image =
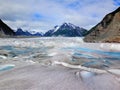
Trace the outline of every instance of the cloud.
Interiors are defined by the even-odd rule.
[[[26,30],[33,30],[45,32],[46,31],[53,28],[55,25],[59,25],[65,22],[69,22],[79,26],[82,27],[89,29],[96,24],[108,13],[116,9],[120,3],[119,0],[81,0],[83,1],[77,0],[23,0],[0,0],[0,18],[15,30],[19,27],[20,27]]]

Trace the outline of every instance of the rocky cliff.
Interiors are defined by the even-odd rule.
[[[120,6],[119,8],[112,12],[106,15],[100,23],[99,23],[90,30],[89,29],[88,34],[84,39],[85,42],[111,42],[120,43]]]
[[[0,37],[12,36],[15,35],[14,31],[7,25],[0,19]]]

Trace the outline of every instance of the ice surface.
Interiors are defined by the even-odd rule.
[[[0,39],[0,58],[1,58],[0,62],[3,63],[8,63],[11,61],[25,61],[25,63],[45,63],[46,65],[46,61],[48,63],[52,61],[59,61],[66,62],[72,64],[82,65],[88,67],[103,69],[112,68],[119,68],[120,60],[120,46],[119,44],[111,43],[113,44],[101,43],[84,43],[82,39],[83,38],[77,37],[72,38],[62,37],[44,37],[40,38],[20,38]],[[4,59],[6,60],[3,60]]]
[[[85,71],[81,71],[80,74],[83,79],[90,78],[96,75],[94,74],[96,73]]]
[[[1,55],[0,54],[0,59],[3,58],[1,59],[6,59],[8,57]]]
[[[3,71],[11,69],[15,67],[15,65],[13,64],[6,64],[4,65],[0,65],[0,71]]]
[[[83,38],[77,37],[73,38],[55,37],[47,38],[49,37],[46,37],[42,38],[12,38],[6,39],[4,38],[0,39],[0,90],[27,90],[25,89],[32,90],[69,90],[80,90],[78,89],[85,90],[119,90],[120,86],[120,56],[119,58],[120,52],[120,45],[114,43],[110,44],[100,43],[84,43],[82,39]],[[4,73],[5,70],[8,70]],[[11,70],[10,72],[9,70],[10,68]]]

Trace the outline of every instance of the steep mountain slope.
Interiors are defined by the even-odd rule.
[[[52,36],[52,35],[54,31],[54,29],[52,30],[47,31],[44,35],[46,37]]]
[[[87,32],[87,30],[74,25],[70,23],[64,23],[60,26],[55,26],[54,29],[50,30],[43,35],[46,36],[59,36],[70,37],[74,37],[79,36],[80,37],[84,36]]]
[[[89,31],[88,30],[88,34],[84,39],[84,41],[89,42],[118,42],[116,43],[120,42],[120,6],[119,8],[112,12],[106,15],[100,23],[99,23]]]
[[[14,31],[7,25],[0,19],[0,37],[12,36],[15,35]]]

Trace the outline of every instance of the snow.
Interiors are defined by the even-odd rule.
[[[67,24],[72,27],[74,29],[76,29],[76,26],[70,23]]]
[[[70,23],[63,23],[63,24],[59,26],[57,26],[54,28],[54,32],[53,33],[57,31],[62,25],[71,27],[71,28],[76,29],[77,26],[74,25]]]
[[[80,74],[83,79],[90,78],[96,75],[94,74],[96,73],[85,71],[81,71]]]
[[[60,27],[58,25],[56,28],[55,26],[53,33],[57,31]]]
[[[85,90],[119,90],[120,86],[119,82],[120,78],[116,76],[120,76],[120,62],[118,57],[118,60],[107,60],[111,63],[108,64],[109,67],[106,69],[99,67],[100,68],[94,67],[87,67],[83,65],[83,64],[87,62],[91,62],[92,60],[84,57],[84,55],[89,55],[94,56],[93,60],[100,63],[100,65],[103,64],[107,65],[106,64],[104,59],[102,58],[106,56],[105,53],[97,53],[106,51],[111,53],[113,51],[118,53],[113,53],[115,54],[119,54],[120,46],[120,44],[110,43],[112,44],[102,43],[85,43],[83,42],[83,38],[77,37],[72,38],[64,37],[42,37],[40,38],[6,38],[0,38],[0,67],[0,71],[2,71],[12,69],[10,72],[0,72],[1,73],[5,73],[0,75],[0,90],[4,90],[5,88],[13,90],[17,88],[23,90],[27,88],[30,90],[35,90],[33,89],[40,90],[49,90],[47,89],[54,90],[59,90],[57,89],[66,90],[68,89],[73,90],[73,89],[80,90],[78,89]],[[17,54],[17,56],[13,57],[9,57],[9,53],[13,54],[17,51],[22,52]],[[77,58],[73,56],[76,53],[80,53],[78,54],[83,55],[83,58]],[[8,51],[1,47],[3,47],[4,46],[13,46]],[[84,87],[82,86],[87,87],[87,89],[81,89],[81,87]],[[7,58],[2,56],[5,55],[8,53]],[[100,58],[100,60],[96,60],[96,58]],[[98,67],[99,64],[94,64]],[[112,54],[108,56],[112,57]],[[1,51],[6,51],[5,53]],[[76,63],[77,59],[79,61]],[[24,52],[24,54],[20,53]],[[71,60],[76,59],[73,61]],[[13,84],[10,83],[12,82]],[[50,86],[51,88],[48,87]]]
[[[107,43],[109,44],[101,43],[100,46],[101,49],[106,50],[116,51],[120,51],[120,44],[116,43],[109,43],[111,44]]]
[[[54,53],[49,53],[48,56],[53,56],[57,55],[57,52],[52,52]]]
[[[86,62],[90,62],[93,61],[98,63],[93,63],[96,65],[91,64],[88,66],[94,66],[99,68],[99,66],[102,67],[103,65],[107,65],[108,67],[112,67],[111,63],[113,63],[114,67],[120,67],[120,66],[117,65],[120,64],[119,59],[119,57],[120,45],[112,43],[113,44],[109,44],[101,43],[103,44],[97,43],[85,43],[83,42],[83,38],[77,37],[72,38],[66,37],[43,37],[39,38],[12,38],[8,39],[4,38],[5,39],[0,39],[0,46],[1,52],[0,58],[1,63],[10,63],[9,61],[23,61],[31,63],[38,62],[40,62],[40,60],[45,60],[47,61],[49,59],[55,61],[59,61],[66,62],[64,61],[81,64],[82,62],[82,65],[86,65]],[[3,46],[7,46],[9,48],[10,46],[10,50],[2,49]],[[107,61],[106,63],[106,59],[114,59],[112,60]],[[78,56],[75,55],[75,53],[78,53]],[[111,50],[115,52],[116,53],[112,53]],[[91,58],[86,57],[86,56],[90,56]],[[7,53],[3,53],[4,51],[6,52],[7,50]],[[7,57],[3,55],[7,54]],[[74,59],[75,59],[75,61],[71,61]],[[11,59],[9,60],[7,61],[7,59]],[[107,62],[108,62],[110,63],[108,64]],[[97,60],[100,59],[99,61]]]
[[[2,55],[0,55],[0,60],[2,58],[3,59],[7,59],[7,57]]]
[[[120,75],[120,70],[118,69],[111,69],[108,71],[114,74],[119,75]]]

